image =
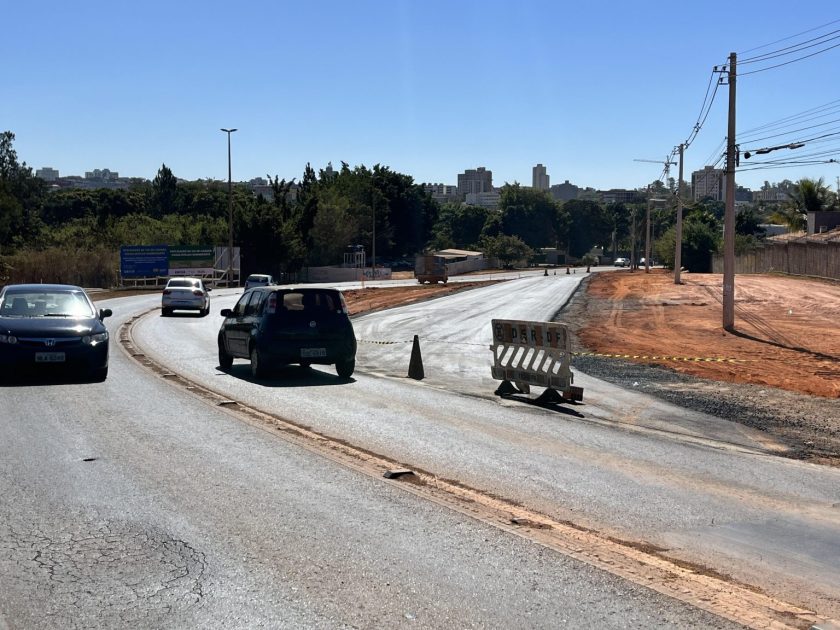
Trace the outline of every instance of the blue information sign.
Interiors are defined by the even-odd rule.
[[[120,250],[120,263],[121,275],[125,278],[135,278],[161,276],[169,275],[169,247],[165,245],[156,245],[154,246],[122,246]]]

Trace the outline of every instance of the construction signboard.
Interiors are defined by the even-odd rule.
[[[527,392],[529,384],[539,386],[562,392],[564,397],[579,400],[582,396],[582,390],[572,386],[573,376],[570,368],[571,344],[566,325],[554,322],[541,322],[514,320],[499,320],[495,319],[491,321],[493,332],[493,344],[489,347],[493,353],[494,361],[491,372],[494,379],[516,384],[522,392]]]

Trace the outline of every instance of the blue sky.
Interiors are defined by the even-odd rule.
[[[0,49],[4,63],[0,127],[15,132],[18,156],[32,167],[53,166],[64,176],[104,167],[126,176],[153,177],[162,162],[185,179],[227,177],[226,137],[219,127],[238,127],[232,137],[234,180],[273,175],[299,178],[305,164],[383,164],[422,181],[456,183],[457,173],[482,165],[493,171],[495,185],[516,181],[530,185],[532,165],[546,164],[553,185],[567,179],[579,186],[635,188],[656,179],[663,169],[657,164],[634,162],[634,158],[661,159],[689,135],[697,119],[713,66],[725,64],[730,51],[753,55],[791,45],[796,38],[748,54],[752,49],[840,19],[837,1],[711,0],[702,3],[598,2],[359,0],[352,2],[122,2],[45,2],[5,4],[3,11],[5,27]],[[840,47],[800,62],[738,79],[738,133],[840,99]],[[686,173],[704,166],[726,136],[727,87],[721,86],[703,129],[686,154]],[[834,187],[840,164],[740,173],[738,183],[758,189],[763,181],[823,176]],[[840,22],[799,37],[799,41],[840,28]]]

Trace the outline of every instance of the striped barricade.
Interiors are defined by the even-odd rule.
[[[491,372],[494,379],[503,381],[496,393],[501,394],[516,393],[511,384],[515,384],[519,392],[528,393],[530,385],[542,386],[548,389],[541,398],[553,398],[549,390],[562,393],[564,399],[582,400],[582,388],[573,386],[573,375],[570,368],[571,344],[567,326],[559,323],[493,319],[493,343],[490,347],[494,360]]]

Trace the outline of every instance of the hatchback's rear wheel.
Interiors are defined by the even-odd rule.
[[[222,369],[228,369],[232,366],[233,358],[225,349],[223,342],[220,339],[218,346],[218,356],[219,364]]]
[[[355,359],[349,359],[351,360],[339,361],[336,364],[336,371],[339,377],[344,378],[349,378],[353,374],[355,366]]]
[[[164,318],[165,317],[171,316],[172,312],[172,308],[163,307],[162,310],[161,314]]]
[[[265,376],[267,371],[258,348],[253,346],[250,353],[251,373],[254,378],[261,378]]]

